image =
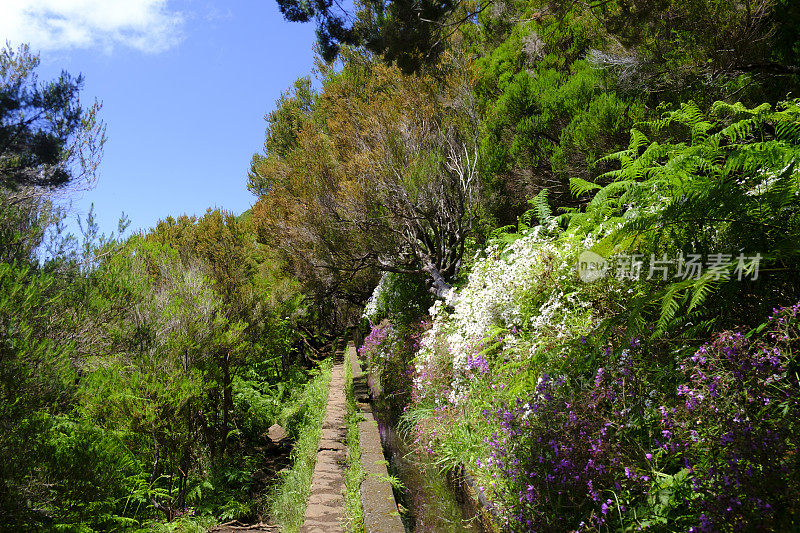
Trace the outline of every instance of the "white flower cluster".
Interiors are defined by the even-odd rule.
[[[388,284],[387,279],[388,273],[384,273],[379,281],[366,305],[361,318],[367,318],[372,323],[379,313],[380,312],[379,305],[383,292]]]
[[[503,249],[491,245],[485,252],[485,257],[475,261],[466,286],[459,293],[451,314],[443,313],[444,304],[437,301],[429,311],[435,322],[425,335],[417,359],[417,387],[425,387],[425,377],[444,367],[451,367],[453,375],[449,400],[457,405],[469,387],[469,360],[496,339],[503,338],[504,358],[525,356],[536,349],[537,339],[545,336],[550,339],[567,337],[576,333],[576,308],[581,323],[587,325],[593,321],[589,304],[579,301],[569,287],[575,285],[576,273],[574,266],[576,257],[587,243],[576,237],[563,237],[557,240],[546,237],[544,228],[536,227]],[[452,366],[441,363],[443,357],[450,358]]]

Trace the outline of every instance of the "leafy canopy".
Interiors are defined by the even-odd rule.
[[[21,186],[58,187],[78,178],[91,180],[97,167],[104,139],[104,127],[97,117],[98,103],[87,109],[81,107],[78,95],[84,79],[80,76],[73,78],[64,71],[57,80],[40,84],[34,71],[39,63],[38,57],[31,54],[26,44],[15,51],[7,44],[0,52],[0,186],[15,188]]]

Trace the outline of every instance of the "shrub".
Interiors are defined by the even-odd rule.
[[[433,302],[433,296],[426,288],[424,276],[386,272],[381,278],[365,308],[363,317],[370,319],[371,323],[376,323],[385,318],[400,326],[407,326],[419,319]]]
[[[798,305],[776,311],[758,334],[751,337],[735,332],[723,332],[676,363],[671,356],[634,338],[624,347],[604,347],[604,365],[588,380],[580,370],[568,370],[558,377],[543,375],[537,387],[510,406],[500,405],[484,413],[494,418],[498,430],[488,439],[489,457],[477,464],[495,479],[490,486],[497,501],[506,509],[506,519],[514,530],[566,531],[634,526],[643,529],[671,528],[688,531],[788,530],[800,506],[800,494],[794,483],[800,473],[797,461],[797,422],[800,418],[800,388],[797,375]]]
[[[385,320],[379,324],[374,326],[364,342],[359,354],[361,359],[367,363],[373,381],[372,385],[384,399],[389,400],[388,407],[396,416],[409,403],[412,386],[412,378],[414,374],[413,360],[419,348],[421,332],[427,325],[425,321],[412,325],[404,325],[397,327]]]
[[[722,332],[712,341],[704,345],[681,366],[686,381],[677,388],[679,402],[672,408],[661,407],[663,425],[661,447],[674,468],[685,467],[693,496],[685,503],[694,518],[694,531],[740,530],[788,530],[795,526],[800,504],[800,494],[796,482],[800,473],[797,457],[798,443],[797,434],[800,417],[800,388],[798,384],[798,364],[795,353],[797,349],[799,304],[776,310],[767,324],[766,333],[755,340],[737,332]]]
[[[642,449],[651,447],[648,428],[657,420],[648,393],[647,360],[635,339],[635,347],[622,349],[615,355],[610,347],[604,350],[609,366],[598,369],[593,379],[582,379],[581,375],[568,372],[559,378],[543,374],[536,388],[520,398],[510,407],[501,406],[485,414],[494,416],[499,430],[485,440],[489,445],[489,456],[483,465],[499,472],[500,480],[492,487],[496,497],[507,507],[507,518],[516,530],[565,531],[594,527],[617,525],[632,509],[626,502],[641,499],[651,478],[646,456]]]

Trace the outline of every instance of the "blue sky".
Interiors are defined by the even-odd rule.
[[[274,108],[275,99],[298,77],[311,74],[314,64],[314,25],[284,22],[274,0],[251,1],[197,0],[3,0],[0,10],[0,39],[28,43],[41,57],[40,80],[53,78],[63,69],[86,78],[81,100],[89,104],[95,97],[103,102],[102,118],[106,121],[108,138],[95,189],[72,196],[72,217],[86,214],[92,202],[103,233],[114,231],[123,210],[133,222],[129,231],[148,228],[167,215],[202,214],[207,207],[218,206],[239,214],[249,208],[255,198],[246,190],[246,176],[252,154],[262,149],[265,129],[264,115]]]

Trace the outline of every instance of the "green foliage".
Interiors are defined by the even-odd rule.
[[[109,432],[86,421],[73,421],[60,416],[45,423],[49,428],[41,445],[36,447],[34,453],[45,460],[40,463],[44,479],[49,480],[48,491],[53,496],[46,508],[55,523],[69,524],[73,522],[91,524],[92,528],[101,529],[125,523],[128,494],[134,491],[141,478],[141,465],[138,460],[124,444],[124,434]]]
[[[257,441],[277,419],[282,409],[281,403],[285,392],[284,382],[279,382],[274,387],[259,379],[251,373],[252,379],[246,379],[238,376],[233,380],[234,414],[243,437],[249,441]]]
[[[295,401],[290,402],[285,406],[280,418],[284,425],[297,440],[291,453],[292,465],[268,496],[266,505],[273,520],[281,527],[282,531],[291,532],[299,531],[302,524],[309,495],[319,441],[325,414],[332,366],[332,362],[329,358],[320,366],[320,371],[296,397]]]
[[[621,146],[624,133],[641,113],[641,105],[637,98],[620,96],[614,90],[610,79],[584,59],[591,48],[603,45],[603,37],[593,18],[585,16],[577,6],[559,18],[552,18],[529,6],[524,14],[533,16],[511,27],[494,26],[495,17],[507,17],[507,12],[496,16],[486,12],[481,18],[488,29],[484,36],[489,50],[475,62],[480,75],[476,91],[484,113],[481,146],[483,178],[492,194],[491,213],[501,224],[509,224],[524,211],[526,197],[535,195],[543,188],[549,188],[553,200],[558,207],[574,203],[567,188],[569,178],[591,179],[604,169],[595,162],[604,154]],[[507,4],[506,11],[515,9]]]
[[[0,263],[0,415],[0,450],[18,461],[0,465],[0,524],[25,528],[57,527],[85,531],[147,526],[155,517],[170,520],[189,514],[208,514],[243,519],[252,515],[253,507],[247,500],[258,464],[252,460],[253,448],[264,443],[266,429],[278,419],[288,390],[305,382],[305,374],[293,368],[296,346],[291,321],[302,315],[302,301],[285,289],[271,300],[263,296],[281,279],[253,239],[230,215],[211,210],[203,219],[167,220],[147,236],[137,235],[125,241],[98,236],[90,219],[85,262],[58,255],[42,266],[32,263]]]
[[[261,170],[269,157],[286,157],[298,144],[298,134],[302,129],[305,123],[309,121],[314,110],[316,94],[309,77],[296,79],[290,92],[284,92],[276,102],[276,108],[267,115],[266,120],[268,125],[264,147],[264,154],[254,154],[250,170],[248,174],[248,190],[259,196],[265,196],[273,186],[272,181],[276,178]]]
[[[55,81],[39,85],[35,72],[39,64],[39,57],[31,54],[28,45],[22,45],[16,53],[7,42],[0,52],[0,187],[15,190],[21,187],[62,187],[72,180],[85,179],[91,180],[99,162],[99,156],[104,140],[104,127],[97,117],[98,103],[86,110],[80,106],[78,95],[83,82],[82,76],[74,79],[65,72]]]
[[[105,139],[104,126],[98,115],[99,103],[85,109],[80,105],[79,94],[83,81],[81,77],[73,78],[64,71],[57,80],[44,83],[38,81],[36,71],[40,60],[24,44],[16,51],[7,43],[0,50],[0,262],[30,261],[43,243],[47,229],[61,219],[61,213],[52,203],[48,191],[68,186],[72,189],[85,188],[93,182]]]
[[[384,65],[361,50],[346,50],[341,71],[328,67],[322,70],[323,86],[310,107],[302,105],[302,88],[296,87],[292,98],[283,97],[275,114],[270,115],[264,154],[254,158],[250,176],[250,188],[261,196],[252,211],[260,241],[280,251],[282,259],[315,299],[315,304],[341,327],[356,313],[354,305],[365,301],[379,272],[386,271],[427,276],[441,297],[448,289],[460,266],[468,237],[472,235],[480,191],[477,178],[476,115],[470,92],[472,80],[464,57],[442,59],[442,77],[404,75],[397,67]]]
[[[717,102],[706,115],[693,101],[663,115],[660,119],[640,124],[632,133],[629,148],[606,156],[606,160],[618,163],[620,168],[598,177],[598,184],[576,179],[571,182],[574,193],[596,192],[584,211],[567,216],[572,227],[579,227],[599,238],[594,249],[603,254],[635,252],[659,257],[664,253],[726,253],[721,275],[713,273],[665,285],[661,291],[643,295],[633,308],[660,307],[655,335],[679,328],[691,316],[695,326],[684,333],[691,336],[718,323],[740,318],[743,308],[726,309],[725,300],[747,302],[748,313],[765,313],[776,301],[762,301],[754,292],[784,291],[782,302],[796,297],[789,285],[798,254],[800,177],[795,165],[800,153],[800,108],[797,101],[788,101],[774,108],[767,103],[754,108]],[[762,254],[761,269],[774,270],[768,281],[741,283],[738,255]],[[643,131],[663,141],[650,140]]]
[[[32,513],[23,503],[35,488],[24,482],[25,475],[37,464],[39,457],[33,450],[32,444],[43,442],[49,429],[49,422],[35,414],[40,411],[58,410],[68,404],[74,392],[75,371],[70,364],[71,346],[68,339],[51,337],[53,326],[50,318],[55,309],[60,308],[61,288],[53,275],[40,272],[28,265],[0,263],[0,374],[0,451],[4,457],[15,457],[16,461],[3,461],[0,465],[0,478],[4,481],[0,486],[0,520],[14,524],[18,519],[27,521]]]
[[[341,5],[319,0],[308,1],[288,0],[278,0],[278,5],[285,18],[290,21],[306,23],[313,20],[316,24],[317,42],[321,56],[327,63],[336,60],[342,46],[362,46],[372,53],[384,56],[387,63],[395,62],[407,73],[416,72],[435,62],[446,47],[450,19],[465,18],[451,23],[457,25],[472,17],[485,6],[464,5],[452,0],[437,2],[429,0],[413,2],[406,0],[394,0],[387,2],[365,0],[354,5],[351,13]]]
[[[373,323],[377,323],[386,318],[399,327],[407,327],[420,318],[433,303],[433,295],[428,291],[424,278],[419,275],[386,272],[382,277],[371,298],[364,313]]]
[[[592,13],[602,22],[605,30],[614,37],[618,45],[596,55],[597,64],[614,74],[629,91],[646,90],[662,101],[702,101],[703,107],[715,100],[739,98],[751,105],[763,101],[775,102],[798,88],[797,66],[799,57],[795,39],[800,21],[800,10],[796,4],[783,1],[761,0],[742,4],[715,0],[685,2],[670,0],[618,0],[601,4]]]

